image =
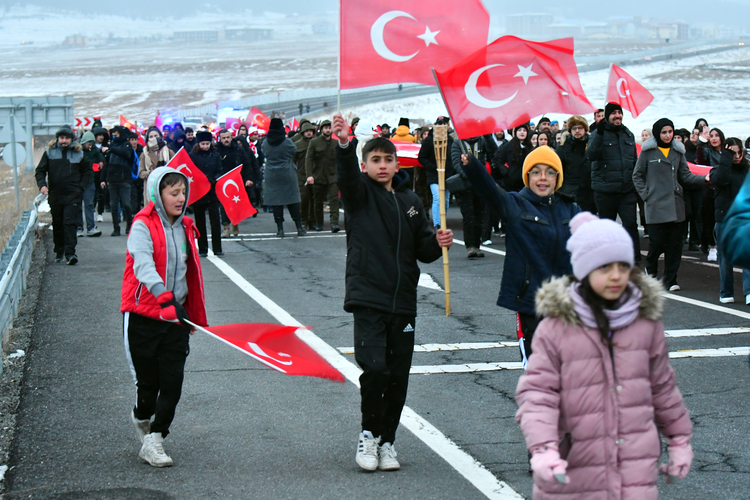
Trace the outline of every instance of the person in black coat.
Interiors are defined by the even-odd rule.
[[[215,193],[216,179],[222,175],[222,168],[219,154],[213,146],[211,133],[207,131],[199,131],[196,136],[197,143],[190,154],[190,158],[196,166],[206,177],[211,184],[211,190],[200,199],[191,205],[193,209],[196,226],[199,232],[198,247],[200,256],[206,256],[208,252],[208,243],[206,227],[206,211],[208,211],[212,235],[212,249],[215,255],[223,255],[221,240],[221,219],[218,199]]]
[[[574,115],[568,119],[568,129],[570,133],[564,143],[558,147],[557,153],[562,162],[565,182],[557,194],[576,201],[583,211],[587,211],[596,214],[596,206],[591,188],[591,165],[586,155],[586,150],[589,140],[588,123],[582,116]]]
[[[712,183],[708,183],[703,189],[702,198],[702,222],[703,230],[701,234],[701,251],[707,255],[707,261],[717,262],[718,258],[718,251],[716,246],[715,231],[715,188]],[[720,164],[721,154],[725,141],[725,135],[719,128],[712,128],[709,132],[708,141],[705,143],[701,142],[697,149],[697,163],[701,165],[716,167]],[[699,119],[695,127],[702,126],[703,119]]]
[[[414,343],[418,280],[420,273],[417,261],[432,262],[440,258],[443,247],[450,247],[453,239],[451,231],[442,229],[436,234],[430,227],[419,197],[400,179],[396,183],[398,164],[395,145],[382,137],[369,140],[362,150],[365,173],[361,171],[355,149],[348,141],[346,120],[340,115],[335,115],[332,129],[340,139],[335,149],[336,177],[347,216],[347,244],[345,310],[354,314],[355,358],[363,371],[360,378],[362,425],[356,457],[357,464],[367,471],[400,469],[393,446],[401,413],[405,402]]]
[[[129,142],[132,132],[123,126],[116,126],[111,131],[112,140],[105,165],[101,172],[100,178],[102,190],[108,187],[113,225],[112,237],[121,236],[120,219],[120,210],[126,223],[126,234],[129,233],[133,215],[131,209],[131,191],[133,187],[133,169],[136,159],[135,151]]]
[[[745,156],[746,152],[740,139],[733,137],[726,140],[724,148],[721,152],[719,165],[711,170],[710,179],[716,190],[715,201],[716,239],[719,243],[718,250],[718,262],[720,274],[720,303],[734,303],[734,275],[732,262],[727,259],[726,250],[721,245],[723,226],[726,215],[744,183],[750,168],[750,163]],[[742,285],[746,304],[750,306],[750,270],[742,269]]]
[[[74,141],[75,135],[69,126],[64,126],[56,132],[56,139],[49,144],[36,168],[35,177],[41,194],[47,195],[52,218],[54,249],[56,256],[56,262],[62,262],[64,256],[69,265],[75,265],[78,260],[75,251],[77,240],[76,229],[81,213],[82,192],[92,180],[92,164],[85,157],[80,144]]]
[[[706,186],[697,189],[684,186],[684,194],[686,214],[686,219],[689,224],[689,233],[688,242],[690,251],[697,251],[700,249],[702,229],[702,204],[703,192]],[[685,157],[687,162],[697,164],[697,151],[699,144],[700,130],[695,127],[683,142],[686,149]]]
[[[418,161],[423,168],[432,197],[432,220],[434,228],[440,228],[440,213],[439,192],[437,166],[434,149],[433,131],[431,130],[422,143],[418,156]],[[455,174],[450,159],[446,158],[445,173],[445,180]],[[436,125],[448,125],[450,120],[446,117],[439,117],[436,121]],[[450,192],[446,189],[445,194],[446,214],[449,206]],[[447,154],[450,154],[453,140],[449,133],[447,148]]]
[[[457,198],[462,216],[463,229],[467,258],[471,259],[484,257],[484,253],[480,248],[481,243],[482,223],[484,212],[484,202],[471,187],[461,165],[461,157],[462,151],[460,143],[456,141],[452,145],[450,151],[451,161],[454,169],[465,181],[468,188],[455,194]],[[474,156],[478,158],[479,136],[463,141],[465,148]]]
[[[252,181],[253,170],[251,166],[250,161],[245,154],[240,144],[235,141],[230,131],[226,129],[222,129],[219,134],[219,141],[216,146],[221,162],[221,172],[218,177],[227,173],[238,166],[243,165],[243,180],[248,180]],[[239,229],[238,225],[232,225],[222,206],[221,214],[223,230],[222,237],[229,237],[231,232],[235,236],[239,236]],[[244,165],[248,165],[248,169],[244,169]],[[248,179],[245,179],[245,175],[249,175]]]
[[[510,192],[517,192],[523,189],[524,185],[522,173],[522,168],[526,157],[533,149],[530,138],[530,130],[528,124],[523,124],[516,127],[513,131],[513,137],[508,143],[503,146],[498,148],[493,160],[493,170],[497,171],[499,176],[502,180],[500,184],[503,189]]]

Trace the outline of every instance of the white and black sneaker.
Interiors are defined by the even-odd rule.
[[[150,433],[145,435],[142,447],[139,453],[139,457],[155,467],[168,467],[173,465],[172,459],[164,452],[163,445],[163,438],[161,433]]]
[[[378,451],[379,458],[378,461],[378,469],[384,471],[394,471],[400,469],[400,464],[397,460],[397,454],[394,447],[391,443],[385,443],[379,446]]]
[[[370,431],[365,430],[360,433],[356,455],[356,462],[364,471],[376,471],[379,463],[378,454],[379,437],[374,437]]]
[[[131,411],[130,419],[135,428],[136,435],[141,443],[145,442],[144,441],[144,437],[150,433],[150,419],[143,420],[137,419],[134,414],[134,410]]]

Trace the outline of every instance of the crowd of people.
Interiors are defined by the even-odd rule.
[[[576,491],[594,495],[614,488],[636,498],[656,498],[656,465],[660,455],[659,430],[669,442],[669,463],[660,469],[672,480],[686,477],[692,460],[690,419],[671,370],[661,317],[662,286],[672,293],[680,291],[677,277],[684,245],[719,263],[721,303],[734,302],[734,270],[721,243],[725,220],[750,168],[745,143],[698,119],[692,130],[678,129],[667,117],[656,121],[638,142],[624,123],[621,105],[609,103],[589,121],[573,115],[561,125],[546,118],[485,136],[461,139],[450,133],[446,171],[446,204],[453,198],[459,204],[468,259],[483,258],[482,246],[504,236],[506,254],[497,305],[516,312],[521,359],[526,370],[518,384],[518,420],[526,438],[535,480],[535,497],[568,498]],[[248,196],[255,205],[273,213],[278,235],[284,237],[284,206],[294,221],[299,235],[324,229],[324,205],[329,207],[330,231],[339,232],[339,199],[344,209],[347,246],[345,310],[354,314],[355,357],[361,368],[362,426],[355,460],[364,471],[399,469],[393,442],[405,399],[414,340],[419,262],[433,262],[453,243],[452,231],[440,227],[437,164],[431,127],[412,129],[404,117],[392,135],[386,123],[378,127],[338,116],[317,124],[302,120],[298,131],[289,131],[280,118],[272,118],[266,135],[244,125],[236,132],[150,127],[142,137],[124,127],[96,128],[80,137],[67,126],[60,129],[39,162],[36,176],[41,192],[49,195],[56,259],[74,265],[77,235],[98,236],[104,210],[112,211],[113,236],[121,235],[121,214],[129,236],[122,304],[129,358],[138,387],[138,402],[130,415],[142,444],[140,457],[157,467],[172,465],[162,446],[179,399],[190,321],[206,325],[205,305],[188,292],[201,286],[199,256],[207,255],[206,211],[209,217],[214,255],[222,255],[221,238],[238,234],[212,192],[188,207],[190,185],[184,173],[164,167],[182,147],[211,183],[240,165]],[[398,168],[398,143],[420,143],[419,167]],[[153,349],[172,352],[167,370],[178,376],[161,381],[153,378]],[[636,267],[642,261],[638,213],[648,245],[643,272]],[[633,467],[598,458],[619,453],[629,455]],[[144,346],[143,336],[173,339],[151,349]],[[745,303],[750,305],[750,271],[742,271]],[[711,166],[709,174],[695,174],[688,163]],[[661,282],[656,281],[661,254],[665,261]],[[588,411],[579,407],[585,398],[597,403]],[[590,471],[612,478],[598,483]],[[450,125],[449,118],[440,116],[435,125]],[[618,441],[604,439],[613,428]],[[592,434],[600,423],[608,430]]]

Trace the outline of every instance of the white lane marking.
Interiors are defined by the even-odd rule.
[[[674,330],[669,330],[665,331],[666,337],[676,338],[681,337],[697,337],[704,336],[725,335],[745,333],[750,333],[750,328],[737,327],[735,328],[714,328],[696,329]]]
[[[700,258],[692,256],[683,255],[682,257],[687,263],[695,264],[718,269],[720,265],[716,264],[702,261]],[[740,268],[733,267],[733,271],[736,273],[742,273],[742,269]],[[641,255],[647,256],[649,252],[645,251],[641,251]],[[662,254],[659,259],[659,261],[664,261],[664,255]]]
[[[490,248],[486,246],[480,245],[480,249],[486,252],[503,256],[507,255],[505,251],[496,250],[492,248]],[[465,246],[465,242],[454,238],[454,243],[456,243],[460,245]]]
[[[731,347],[727,348],[701,349],[669,352],[669,357],[673,359],[676,358],[713,357],[742,356],[748,356],[750,353],[750,347]]]
[[[426,288],[438,291],[444,291],[431,275],[424,273],[420,273],[418,285]]]
[[[489,499],[498,500],[523,499],[506,483],[498,479],[488,470],[455,443],[406,405],[401,415],[401,423],[464,477]],[[247,281],[229,265],[211,253],[208,259],[246,294],[254,300],[278,321],[283,325],[303,327],[301,323]],[[295,334],[337,369],[351,382],[358,387],[361,370],[311,331],[302,328]]]
[[[234,241],[238,242],[247,241],[264,241],[283,240],[304,239],[329,238],[338,238],[345,237],[347,234],[329,234],[313,235],[299,236],[291,233],[283,238],[275,236],[275,232],[273,237],[245,238],[236,237],[226,238],[220,239],[223,241]]]
[[[425,352],[451,351],[462,350],[474,350],[498,348],[513,347],[518,347],[519,343],[517,342],[506,342],[480,342],[470,343],[424,344],[414,346],[414,353]],[[354,347],[340,347],[336,349],[343,354],[354,354]]]
[[[411,374],[425,374],[458,373],[468,373],[489,371],[510,370],[519,370],[523,368],[522,362],[495,362],[493,363],[478,363],[451,365],[413,366],[410,371]]]
[[[663,295],[665,298],[693,305],[711,310],[737,316],[746,319],[750,319],[750,313],[733,309],[686,297],[681,296],[674,293],[664,292]]]

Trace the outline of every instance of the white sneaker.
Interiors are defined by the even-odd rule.
[[[493,245],[492,244],[492,240],[488,239],[489,240],[485,240],[482,244],[482,245],[487,246]]]
[[[134,414],[134,410],[131,410],[130,420],[133,424],[135,428],[136,434],[140,442],[143,443],[144,441],[144,437],[150,433],[150,420],[140,420],[136,418]]]
[[[672,292],[676,292],[681,290],[680,286],[678,284],[674,284],[669,287],[669,291]]]
[[[96,221],[99,222],[103,222],[103,218],[102,214],[97,214],[96,217]]]
[[[710,248],[708,254],[707,261],[714,262],[718,261],[718,256],[717,249],[715,248]]]
[[[746,305],[750,305],[750,294],[749,294],[745,296]]]
[[[90,230],[87,231],[86,236],[89,237],[96,237],[101,236],[102,233],[100,229],[96,226]]]
[[[730,303],[734,303],[735,302],[734,297],[720,297],[720,303],[724,303],[725,304]]]
[[[356,462],[364,471],[373,471],[377,470],[379,461],[378,458],[378,449],[379,439],[378,437],[374,437],[370,431],[362,431],[359,436],[356,458]]]
[[[385,471],[392,471],[400,469],[400,463],[396,460],[397,454],[395,449],[391,443],[384,443],[383,445],[379,446],[378,451],[379,454],[378,469]]]
[[[144,438],[142,447],[139,453],[139,457],[155,467],[168,467],[173,465],[172,459],[164,452],[163,445],[163,438],[161,433],[148,433]]]
[[[84,230],[82,228],[78,228],[76,234],[77,237],[83,237],[85,234]]]

